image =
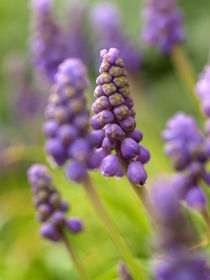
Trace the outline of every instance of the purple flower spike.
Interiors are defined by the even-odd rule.
[[[46,122],[44,126],[45,135],[47,139],[46,146],[47,153],[56,165],[63,165],[70,160],[74,161],[67,166],[67,177],[78,183],[83,180],[87,170],[88,169],[98,168],[100,164],[100,160],[93,162],[93,155],[96,147],[100,147],[104,136],[104,131],[100,130],[92,134],[89,130],[89,113],[87,109],[84,93],[88,86],[87,73],[84,65],[79,59],[74,58],[65,60],[59,67],[55,77],[55,83],[52,87],[52,90],[46,110]],[[109,121],[110,112],[107,110],[108,114],[103,114],[100,118],[95,120],[96,123],[102,122],[103,125]]]
[[[166,130],[163,133],[163,138],[165,141],[165,149],[166,153],[171,159],[175,170],[179,171],[179,175],[172,185],[176,188],[178,195],[180,199],[185,199],[189,205],[201,211],[205,204],[205,196],[201,189],[197,187],[198,188],[193,187],[196,185],[200,185],[200,182],[206,178],[206,165],[207,165],[209,156],[208,151],[208,138],[206,139],[197,126],[196,121],[192,117],[188,116],[183,113],[178,113],[168,121]],[[206,181],[209,186],[210,181]]]
[[[207,262],[200,254],[198,250],[199,249],[191,251],[187,248],[196,242],[197,238],[195,234],[194,228],[192,228],[192,224],[188,222],[185,215],[182,210],[181,204],[172,185],[173,181],[169,179],[165,179],[155,180],[151,187],[149,199],[150,205],[155,223],[158,224],[157,229],[157,248],[159,249],[161,257],[157,257],[154,274],[154,279],[161,280],[197,280],[201,279],[205,280],[209,280],[210,270],[208,267]]]
[[[100,74],[96,81],[98,84],[93,95],[97,98],[92,107],[95,115],[91,118],[91,124],[95,132],[100,131],[100,136],[103,134],[101,132],[103,129],[104,133],[102,142],[100,137],[101,147],[102,149],[96,152],[100,152],[103,159],[100,170],[104,176],[111,176],[122,177],[124,174],[122,167],[119,163],[122,159],[126,165],[131,161],[136,161],[135,165],[136,169],[140,170],[140,174],[135,178],[130,170],[128,178],[131,179],[131,182],[140,185],[145,183],[147,177],[145,169],[142,165],[148,162],[150,158],[150,155],[148,150],[139,144],[143,137],[142,132],[136,128],[135,114],[133,114],[134,109],[133,108],[134,103],[130,94],[130,90],[127,77],[127,73],[125,69],[123,60],[121,59],[119,50],[115,48],[112,48],[108,50],[104,49],[99,53],[102,58],[102,62],[99,70]]]
[[[59,192],[53,185],[52,179],[47,168],[43,165],[35,164],[29,169],[28,174],[28,178],[31,185],[32,186],[34,203],[37,210],[37,217],[39,221],[43,223],[40,233],[43,237],[48,239],[52,241],[59,241],[61,238],[61,232],[66,228],[72,231],[68,224],[68,220],[65,213],[69,210],[69,206],[67,202],[61,199],[61,196]],[[76,228],[79,228],[78,224]],[[80,225],[80,231],[82,228]]]
[[[142,63],[142,59],[139,51],[129,39],[122,28],[122,19],[120,13],[117,6],[112,3],[102,2],[104,3],[99,3],[95,5],[91,13],[90,18],[92,25],[93,29],[95,32],[95,42],[99,42],[97,47],[97,51],[103,48],[110,49],[108,48],[114,47],[119,49],[121,53],[122,59],[124,60],[127,70],[133,72],[138,71]],[[117,70],[114,66],[111,70],[111,75],[118,75]],[[107,71],[108,65],[104,64],[101,66],[101,70]],[[112,98],[116,101],[112,101],[121,103],[117,96]]]
[[[145,0],[146,5],[143,11],[143,16],[145,24],[142,34],[142,38],[145,43],[152,45],[161,50],[162,52],[167,54],[170,53],[175,45],[181,43],[185,38],[185,31],[183,27],[183,22],[182,15],[180,11],[177,7],[177,1],[172,1],[168,0],[164,1],[149,0]]]
[[[33,31],[31,41],[31,50],[33,61],[33,63],[37,69],[39,71],[47,77],[51,82],[54,81],[55,74],[58,66],[64,59],[68,57],[68,42],[63,31],[59,25],[55,22],[52,13],[52,0],[32,0],[33,25]]]
[[[76,234],[77,233],[81,232],[83,229],[83,225],[82,221],[78,218],[72,218],[68,220],[67,219],[66,224],[67,228],[72,232]]]

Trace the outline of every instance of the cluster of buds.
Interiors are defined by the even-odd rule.
[[[57,241],[61,240],[63,230],[67,229],[68,230],[73,233],[79,233],[83,229],[83,225],[80,219],[76,218],[67,218],[66,213],[70,207],[66,201],[62,200],[59,192],[53,185],[52,177],[49,173],[48,169],[43,165],[35,164],[29,169],[28,174],[28,178],[32,188],[33,197],[35,206],[37,210],[37,219],[43,224],[41,228],[40,233],[43,237],[48,239],[52,241]]]
[[[187,247],[192,245],[197,240],[193,229],[187,221],[182,209],[175,190],[172,185],[171,179],[163,179],[155,181],[151,189],[149,198],[150,206],[158,234],[157,243],[158,250],[162,253],[162,257],[157,258],[155,270],[155,279],[160,280],[176,280],[187,279],[196,280],[201,279],[205,280],[209,279],[210,271],[206,259],[202,256],[198,250],[190,251]]]
[[[170,53],[175,45],[183,41],[185,37],[185,32],[183,26],[182,19],[182,15],[180,11],[177,7],[177,0],[146,0],[146,5],[143,11],[143,17],[145,21],[145,26],[143,30],[142,37],[144,41],[148,44],[153,45],[158,48],[164,53]]]
[[[54,77],[57,70],[58,65],[68,56],[68,41],[66,35],[62,29],[54,20],[52,13],[52,0],[32,0],[33,28],[32,36],[30,44],[31,44],[31,50],[33,59],[33,63],[40,73],[47,77],[51,82],[54,81]]]
[[[136,49],[134,45],[127,37],[122,27],[122,19],[118,7],[112,3],[103,2],[95,5],[91,13],[91,22],[94,31],[95,29],[98,44],[97,51],[105,48],[108,49],[112,47],[120,49],[121,56],[125,63],[126,68],[129,72],[133,72],[138,71],[142,63],[142,59],[139,50]]]
[[[206,141],[204,136],[198,128],[196,122],[194,118],[183,113],[178,113],[168,121],[166,130],[163,133],[163,138],[166,142],[165,147],[165,152],[172,160],[174,169],[179,172],[177,176],[175,176],[174,181],[174,187],[177,188],[177,192],[179,195],[180,199],[185,199],[190,206],[200,210],[204,208],[206,201],[204,193],[200,187],[200,183],[203,179],[209,186],[210,182],[210,178],[209,174],[206,170],[206,166],[208,161],[209,155],[209,141]]]
[[[97,154],[94,153],[95,139],[89,131],[89,112],[86,106],[86,99],[84,93],[88,85],[86,69],[83,63],[78,59],[71,58],[66,60],[59,66],[58,71],[55,77],[55,83],[52,90],[46,110],[46,121],[44,125],[44,132],[47,138],[46,147],[46,151],[55,164],[59,165],[63,165],[66,161],[71,160],[67,167],[67,176],[74,181],[79,182],[85,177],[87,168],[93,169],[98,167],[99,163]]]
[[[148,177],[143,165],[149,161],[150,157],[149,151],[146,148],[139,144],[143,137],[141,130],[136,129],[135,112],[133,108],[133,100],[131,96],[127,78],[127,73],[124,67],[124,62],[120,57],[120,53],[118,49],[112,48],[108,51],[105,49],[101,51],[101,56],[103,60],[100,67],[100,76],[96,79],[97,86],[94,93],[96,100],[92,108],[94,115],[91,120],[91,124],[96,133],[101,140],[98,152],[103,158],[101,165],[101,171],[104,176],[117,176],[119,177],[124,175],[123,169],[121,165],[121,158],[128,165],[127,176],[131,182],[137,185],[143,185]]]

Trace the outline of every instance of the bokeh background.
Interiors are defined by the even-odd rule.
[[[41,124],[43,117],[43,107],[35,118],[21,116],[17,112],[21,104],[17,104],[17,93],[14,84],[16,72],[13,68],[14,59],[18,57],[24,57],[27,67],[28,78],[33,86],[45,101],[49,93],[47,87],[32,77],[29,50],[30,24],[30,4],[28,0],[0,0],[0,147],[0,280],[38,280],[46,279],[53,280],[78,279],[72,264],[62,244],[53,245],[39,237],[39,225],[35,218],[35,212],[32,205],[30,188],[27,182],[26,171],[31,164],[38,161],[46,164],[44,149],[44,141],[41,131]],[[144,133],[143,143],[151,152],[152,158],[147,167],[149,177],[149,181],[163,173],[172,173],[170,163],[163,152],[163,145],[160,134],[165,125],[167,119],[177,111],[184,111],[195,116],[200,121],[199,117],[194,110],[193,104],[185,88],[174,69],[169,57],[165,57],[154,49],[148,49],[140,42],[140,33],[142,22],[140,15],[143,1],[137,0],[113,0],[121,9],[124,20],[124,27],[136,44],[138,44],[143,52],[144,64],[140,77],[144,87],[144,92],[140,98],[145,101],[136,107],[137,115],[137,125]],[[119,260],[119,256],[107,235],[99,219],[86,199],[85,195],[80,187],[68,181],[63,175],[63,170],[52,170],[55,181],[65,198],[71,202],[71,215],[81,216],[85,222],[85,231],[79,236],[69,236],[72,242],[79,252],[92,279],[101,280],[112,280],[117,279],[117,267]],[[148,258],[154,252],[152,243],[153,239],[153,232],[145,214],[138,202],[126,179],[118,181],[114,179],[105,180],[100,174],[93,172],[91,175],[106,205],[127,242],[136,256],[144,262],[146,266],[152,265]],[[189,56],[197,75],[201,72],[207,62],[210,43],[209,31],[210,23],[210,0],[194,1],[188,1],[180,0],[180,6],[184,12],[187,37],[184,47]],[[72,0],[59,0],[55,12],[62,22],[65,8]],[[92,69],[89,74],[91,82],[89,91],[87,95],[91,103],[96,75]],[[195,216],[200,232],[204,226],[199,217]],[[97,1],[88,1],[86,14],[91,6]],[[11,156],[5,160],[5,151]]]

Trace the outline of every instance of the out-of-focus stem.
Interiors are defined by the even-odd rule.
[[[75,251],[67,237],[63,230],[62,232],[61,230],[61,236],[64,244],[74,264],[78,272],[79,276],[81,280],[88,280],[88,278],[86,274],[82,263]]]
[[[191,99],[193,102],[197,110],[201,113],[200,108],[199,100],[197,96],[196,95],[195,89],[196,81],[196,75],[194,71],[193,67],[186,54],[180,45],[176,45],[173,49],[171,53],[171,57],[174,65],[181,78],[187,89]]]
[[[143,271],[144,271],[143,266],[137,266],[135,261],[132,255],[123,238],[119,232],[115,224],[112,219],[107,212],[96,189],[91,180],[89,176],[87,175],[83,182],[83,186],[91,203],[100,217],[106,228],[106,229],[119,252],[122,258],[123,258],[132,274],[134,278],[135,279],[142,280],[146,279],[144,274]]]
[[[210,216],[207,209],[205,207],[201,212],[202,215],[206,223],[208,230],[208,238],[210,241]]]

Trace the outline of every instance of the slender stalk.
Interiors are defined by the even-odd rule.
[[[210,216],[207,209],[205,207],[201,212],[202,215],[206,223],[208,230],[208,237],[210,241]]]
[[[95,187],[92,183],[90,177],[87,175],[83,182],[83,186],[86,192],[88,197],[96,211],[101,218],[106,228],[106,229],[119,252],[122,257],[126,263],[134,278],[134,279],[138,280],[142,280],[146,279],[143,272],[143,266],[137,266],[133,257],[123,238],[119,232],[115,224],[112,219],[107,212]]]
[[[196,81],[196,75],[192,66],[187,56],[181,47],[182,46],[176,45],[173,49],[171,55],[172,60],[175,67],[187,89],[191,99],[192,99],[195,106],[197,110],[201,113],[200,109],[199,100],[197,96],[196,95],[195,89]]]
[[[140,187],[134,184],[129,181],[129,182],[137,196],[143,206],[145,211],[148,215],[151,219],[152,218],[152,214],[149,212],[149,208],[146,197],[146,191],[144,187]],[[121,154],[119,152],[118,156],[120,160],[122,166],[125,173],[126,174],[127,174],[128,164],[125,160],[126,159],[122,158]]]
[[[78,272],[79,276],[81,280],[88,280],[88,278],[86,274],[82,263],[75,251],[67,237],[63,230],[62,232],[61,230],[61,236],[64,244],[74,264]]]

